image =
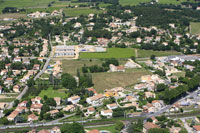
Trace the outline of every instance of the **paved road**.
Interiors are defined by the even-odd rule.
[[[159,111],[152,114],[150,113],[145,113],[141,114],[141,117],[144,117],[149,118],[153,116],[157,116],[162,114],[171,108],[173,105],[167,105],[165,106],[160,110]],[[188,94],[188,95],[182,98],[175,102],[181,102],[185,100],[190,97],[193,97],[198,94],[198,92],[200,88],[200,86],[196,91],[189,93]]]
[[[182,123],[183,121],[184,126],[188,132],[189,133],[193,133],[192,129],[191,128],[186,121],[185,118],[181,118]]]

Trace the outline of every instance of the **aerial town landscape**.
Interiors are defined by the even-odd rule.
[[[0,133],[97,133],[200,133],[200,0],[33,0],[0,0],[0,112]]]

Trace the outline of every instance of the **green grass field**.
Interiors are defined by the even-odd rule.
[[[158,51],[148,50],[144,50],[138,49],[138,56],[139,58],[150,57],[151,55],[155,55],[159,57],[160,56],[176,55],[180,55],[181,53],[174,51]]]
[[[128,48],[109,48],[108,47],[107,52],[103,53],[80,53],[80,57],[81,59],[88,58],[100,58],[98,59],[103,58],[130,58],[131,56],[135,56],[135,52],[134,49]]]
[[[6,7],[10,7],[25,8],[31,8],[35,7],[39,8],[43,8],[47,7],[50,2],[55,1],[59,1],[57,0],[3,0],[1,1],[0,2],[0,11]]]
[[[197,22],[192,22],[190,23],[191,27],[191,34],[200,34],[200,21],[199,23]]]
[[[138,5],[139,3],[150,2],[152,0],[119,0],[119,3],[122,5]]]
[[[51,88],[46,89],[48,90],[42,90],[40,94],[38,95],[43,98],[44,96],[45,95],[49,97],[50,98],[58,97],[65,98],[68,96],[65,94],[65,89],[54,90]]]
[[[186,0],[159,0],[157,1],[161,4],[173,4],[178,5],[182,3],[183,2],[195,2],[195,0],[188,0],[190,1]]]

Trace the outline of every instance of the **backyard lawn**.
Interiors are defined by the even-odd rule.
[[[108,47],[107,52],[97,53],[80,53],[80,57],[81,59],[88,58],[100,58],[98,59],[103,58],[130,58],[131,56],[135,56],[135,50],[131,48],[109,48]]]
[[[190,23],[191,29],[191,34],[200,34],[200,21],[199,23],[197,22],[192,22]]]
[[[65,98],[68,96],[65,94],[65,89],[54,90],[51,88],[46,89],[48,90],[42,90],[39,95],[39,96],[43,98],[44,96],[45,95],[49,97],[50,98],[58,97]]]

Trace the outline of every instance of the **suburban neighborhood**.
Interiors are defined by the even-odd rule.
[[[171,0],[175,3],[162,3],[164,0],[149,0],[127,5],[122,4],[121,0],[96,0],[90,1],[86,0],[68,1],[62,0],[50,1],[45,8],[19,7],[14,7],[16,4],[9,7],[0,8],[0,84],[0,132],[25,133],[141,133],[200,133],[200,29],[200,2],[191,0]],[[73,11],[81,12],[75,16],[68,15]],[[14,15],[14,14],[23,16],[22,18],[10,17],[9,14]],[[85,7],[90,11],[85,14]],[[68,3],[65,7],[59,6]],[[8,18],[2,16],[8,14]],[[6,2],[3,0],[0,4]]]

